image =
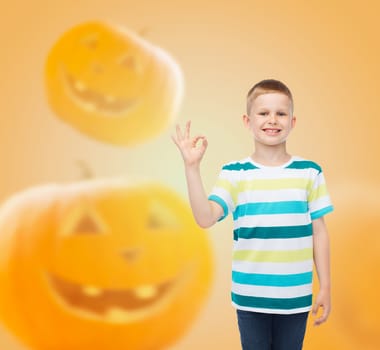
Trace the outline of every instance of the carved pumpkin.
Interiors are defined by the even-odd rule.
[[[158,184],[128,186],[121,181],[100,180],[67,185],[51,185],[35,188],[15,196],[5,203],[0,213],[0,320],[27,345],[36,350],[79,350],[162,349],[182,336],[196,316],[209,289],[212,271],[211,253],[206,233],[195,224],[188,206],[178,195]]]
[[[46,88],[48,100],[54,112],[63,120],[89,136],[102,141],[122,145],[132,145],[158,134],[166,127],[177,111],[182,97],[183,87],[182,74],[178,65],[165,51],[153,45],[130,31],[100,22],[89,22],[75,26],[62,35],[52,48],[47,59],[45,71]]]

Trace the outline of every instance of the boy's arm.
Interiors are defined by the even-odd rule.
[[[207,196],[202,183],[199,167],[191,167],[185,165],[185,171],[188,189],[188,192],[190,203],[194,217],[199,226],[203,228],[207,228],[213,225],[223,214],[223,210],[221,206],[215,202],[208,200]]]
[[[200,173],[200,163],[207,148],[207,139],[203,136],[190,137],[190,130],[191,122],[188,121],[185,130],[183,134],[178,124],[176,128],[176,135],[171,137],[179,149],[184,161],[186,178],[190,203],[194,217],[199,226],[206,228],[212,226],[223,214],[223,209],[220,205],[213,201],[208,200],[202,181]],[[198,141],[202,141],[201,145],[197,147]]]
[[[330,249],[328,232],[323,216],[312,221],[313,229],[313,247],[314,261],[318,276],[320,289],[313,307],[312,312],[316,317],[319,307],[323,307],[323,312],[321,316],[315,319],[314,325],[319,325],[326,321],[329,315],[331,307],[330,284]]]

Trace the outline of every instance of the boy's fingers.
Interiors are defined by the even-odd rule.
[[[189,120],[186,124],[185,133],[185,137],[188,138],[190,137],[190,133],[191,121]]]
[[[202,145],[202,149],[206,150],[205,149],[207,148],[208,142],[206,138],[204,137],[203,136]]]
[[[312,310],[312,314],[315,315],[317,314],[319,306],[319,304],[315,303],[314,304]]]
[[[176,127],[177,138],[178,140],[183,139],[183,137],[179,124],[177,124]]]
[[[171,135],[171,137],[174,143],[178,146],[179,146],[177,140],[177,138],[173,135]]]
[[[314,325],[319,325],[325,322],[327,318],[327,316],[322,316],[318,318],[314,321]]]
[[[327,320],[329,313],[329,312],[328,308],[323,305],[316,304],[316,309],[314,306],[312,311],[313,315],[316,315],[319,307],[321,306],[323,310],[323,312],[321,316],[315,319],[314,324],[315,325],[319,325],[323,323]]]
[[[326,321],[330,313],[330,307],[323,306],[323,312],[322,319],[323,317],[323,322]]]
[[[192,144],[194,148],[200,139],[201,139],[205,140],[205,136],[199,135],[197,136],[195,136],[192,140]]]

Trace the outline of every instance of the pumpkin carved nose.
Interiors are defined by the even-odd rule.
[[[128,262],[132,263],[136,261],[139,257],[141,254],[141,249],[139,248],[131,248],[127,249],[124,249],[121,254]]]

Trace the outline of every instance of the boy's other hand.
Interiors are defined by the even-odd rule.
[[[313,306],[312,313],[315,318],[314,321],[314,325],[316,326],[320,325],[325,322],[326,322],[330,312],[331,306],[330,298],[330,294],[329,292],[325,292],[321,290],[317,296],[317,297]],[[320,307],[322,307],[323,311],[321,316],[317,317],[318,312]]]
[[[176,126],[176,135],[172,135],[172,139],[179,149],[183,158],[185,165],[199,165],[200,162],[207,148],[208,143],[206,137],[199,135],[194,137],[190,137],[190,131],[191,121],[187,121],[185,129],[183,133],[179,125]],[[200,145],[196,146],[199,141],[202,141]]]

